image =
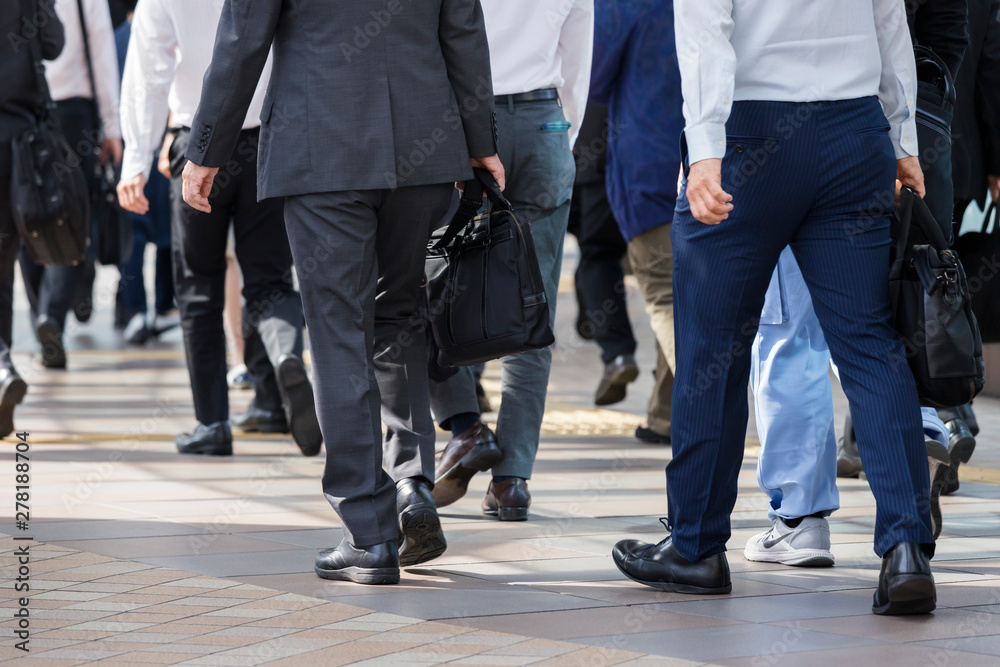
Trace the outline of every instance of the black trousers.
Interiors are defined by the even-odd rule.
[[[243,273],[245,363],[255,379],[255,403],[262,408],[276,411],[281,405],[273,366],[283,354],[303,355],[303,321],[301,299],[293,286],[291,254],[284,224],[283,203],[279,198],[257,202],[257,161],[258,129],[242,131],[232,159],[218,174],[209,201],[213,211],[202,213],[183,203],[181,175],[191,132],[182,130],[171,148],[173,225],[172,242],[174,281],[197,420],[206,425],[229,419],[225,332],[223,326],[224,288],[226,265],[225,255],[229,226],[233,224],[236,256]]]
[[[627,312],[622,264],[627,251],[627,245],[621,233],[608,201],[605,176],[606,148],[607,132],[608,114],[606,106],[589,103],[576,145],[586,148],[577,157],[577,173],[571,203],[569,229],[577,237],[580,250],[580,257],[575,276],[580,308],[587,314],[595,342],[600,346],[602,361],[607,364],[622,354],[635,354],[636,343]]]
[[[385,190],[328,192],[286,197],[285,211],[288,233],[299,275],[313,358],[313,372],[317,412],[326,448],[326,464],[322,482],[325,495],[340,516],[350,544],[361,547],[397,539],[396,480],[421,476],[433,481],[434,427],[430,412],[424,317],[420,315],[426,246],[431,230],[440,226],[452,200],[455,185],[448,183]]]
[[[594,339],[600,347],[602,360],[605,364],[624,354],[634,354],[637,346],[627,311],[622,263],[628,249],[608,202],[605,182],[576,183],[570,212],[579,216],[579,232],[577,236],[580,249],[580,258],[575,277],[589,323],[593,328]]]
[[[11,205],[9,184],[11,175],[11,143],[14,136],[26,127],[25,120],[18,118],[7,118],[0,112],[0,367],[13,368],[10,353],[12,337],[14,266],[21,244],[20,238],[13,220]]]
[[[61,330],[65,328],[67,314],[77,300],[90,299],[95,275],[96,244],[92,242],[87,259],[76,265],[52,266],[46,267],[35,263],[25,248],[21,251],[19,260],[33,320],[43,316],[53,321]],[[98,185],[94,170],[101,139],[94,130],[98,124],[91,101],[79,97],[57,102],[56,112],[63,132],[70,146],[81,159],[91,192],[95,192]]]

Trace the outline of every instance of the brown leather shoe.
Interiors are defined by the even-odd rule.
[[[483,513],[489,516],[494,516],[503,521],[522,521],[527,520],[531,499],[526,480],[519,478],[515,478],[497,482],[491,482],[482,505]]]
[[[502,460],[503,454],[492,431],[482,422],[478,422],[450,441],[443,452],[435,470],[435,485],[433,491],[433,497],[439,508],[453,503],[465,495],[470,480],[478,472],[487,470]]]

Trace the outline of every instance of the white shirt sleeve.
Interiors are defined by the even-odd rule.
[[[875,26],[882,62],[881,76],[878,96],[890,125],[890,135],[897,159],[918,155],[917,137],[915,116],[916,108],[916,68],[903,0],[874,0]]]
[[[568,133],[571,150],[574,145],[583,120],[589,90],[594,36],[594,0],[576,0],[561,29],[558,51],[562,65],[561,73],[564,83],[559,92],[566,120],[572,123]]]
[[[86,21],[96,89],[95,93],[100,113],[104,133],[106,137],[121,138],[118,115],[119,103],[119,89],[120,85],[116,44],[109,6],[107,0],[90,0],[83,3],[87,14]]]
[[[125,148],[121,176],[123,180],[150,171],[154,152],[159,148],[169,114],[168,95],[174,78],[176,62],[176,35],[174,23],[164,8],[164,3],[171,0],[143,0],[138,4],[133,17],[130,41],[126,59],[121,94],[121,122]]]
[[[683,109],[686,125],[684,133],[687,146],[689,163],[711,158],[722,158],[725,153],[726,141],[725,124],[730,115],[735,84],[736,55],[730,40],[734,27],[732,15],[733,0],[674,0],[676,46],[682,81]]]

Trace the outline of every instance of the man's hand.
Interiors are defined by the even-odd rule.
[[[121,164],[123,153],[123,144],[121,138],[106,137],[102,143],[99,160],[102,165],[106,164],[110,161],[116,166]]]
[[[189,161],[184,168],[182,176],[183,184],[183,200],[197,210],[207,213],[211,212],[211,207],[208,198],[213,186],[215,177],[219,170],[218,168],[210,168],[197,165]]]
[[[498,184],[501,191],[505,188],[505,173],[504,168],[497,155],[488,157],[471,159],[471,165],[475,168],[484,168],[489,171]]]
[[[1000,203],[1000,176],[994,175],[988,175],[987,180],[989,191],[993,202]]]
[[[128,211],[141,215],[147,213],[149,209],[149,203],[144,194],[144,188],[147,182],[146,174],[140,174],[130,178],[120,180],[117,186],[117,193],[120,207]]]
[[[715,225],[728,218],[729,212],[733,210],[732,197],[721,188],[721,159],[712,158],[698,161],[692,164],[689,173],[686,193],[691,212],[695,219],[705,224]]]
[[[915,155],[897,160],[897,177],[903,186],[908,186],[915,190],[922,199],[926,194],[925,190],[923,173],[919,163],[919,159]]]

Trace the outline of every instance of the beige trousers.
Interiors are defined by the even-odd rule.
[[[655,385],[647,411],[648,426],[657,433],[666,434],[670,433],[671,400],[675,363],[672,275],[672,250],[670,238],[670,225],[666,224],[652,229],[633,238],[628,245],[628,257],[643,296],[657,342],[658,354]]]

